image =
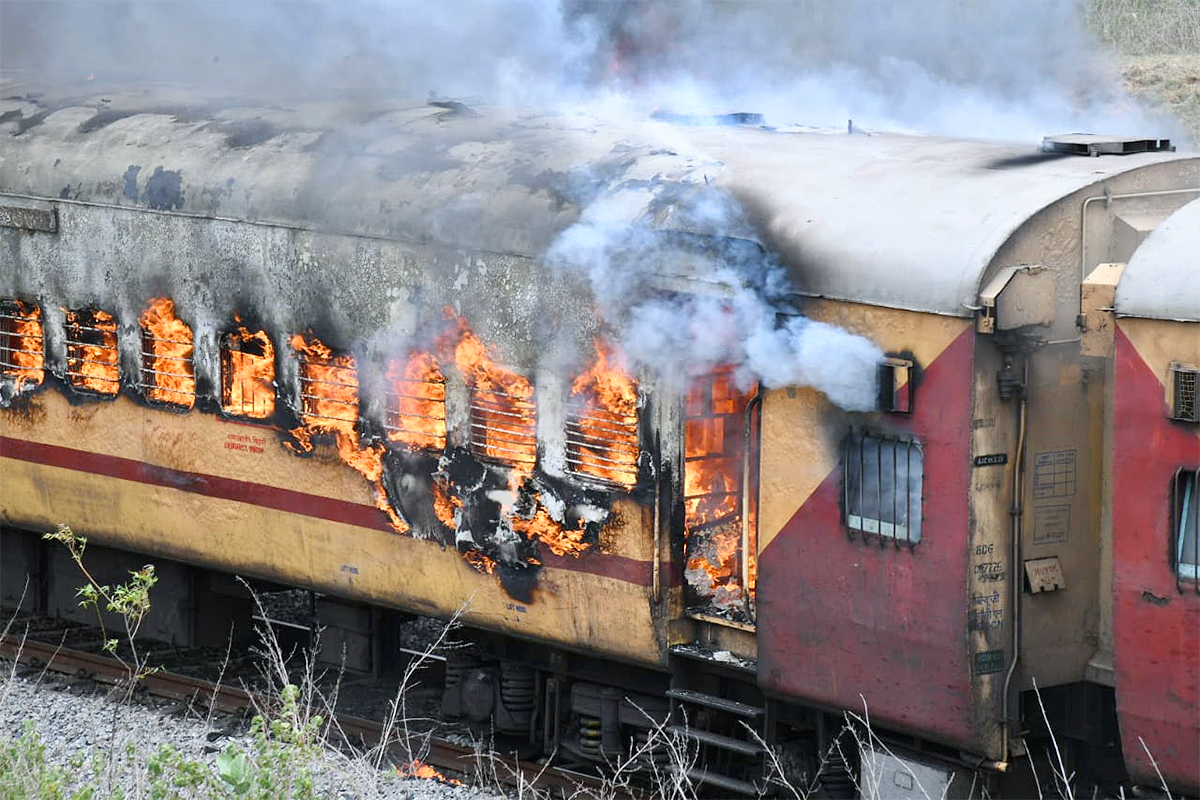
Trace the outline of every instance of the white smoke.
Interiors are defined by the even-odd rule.
[[[735,365],[742,386],[758,380],[767,388],[805,386],[817,389],[842,409],[861,411],[878,407],[878,368],[884,353],[871,341],[832,325],[798,316],[780,314],[788,281],[781,265],[745,236],[753,236],[735,199],[715,189],[694,187],[696,194],[675,198],[673,222],[699,234],[687,244],[670,233],[653,229],[647,220],[631,226],[632,198],[618,194],[597,200],[582,213],[581,220],[563,233],[545,256],[550,264],[586,275],[601,314],[614,332],[625,357],[665,375],[683,367],[703,372],[719,365]],[[662,276],[685,272],[690,262],[706,263],[690,285],[700,292],[666,293],[659,288]]]
[[[763,113],[771,125],[801,124],[844,127],[851,118],[858,127],[1037,141],[1045,134],[1072,130],[1166,136],[1179,132],[1150,122],[1124,92],[1114,60],[1084,27],[1083,3],[1072,0],[946,2],[942,0],[780,0],[771,3],[728,0],[457,0],[448,4],[409,0],[227,2],[223,0],[6,0],[0,4],[0,67],[7,72],[30,68],[72,79],[182,81],[233,95],[243,93],[301,99],[336,94],[349,105],[366,94],[411,101],[431,93],[490,103],[548,108],[601,102],[616,93],[644,108],[662,107],[686,113],[739,110]]]

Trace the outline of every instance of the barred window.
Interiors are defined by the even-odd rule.
[[[192,329],[176,315],[174,302],[166,298],[154,298],[139,319],[141,330],[141,372],[139,388],[148,400],[183,408],[193,408],[196,398],[193,357],[194,353],[194,340]]]
[[[1174,363],[1171,366],[1171,401],[1170,410],[1172,419],[1187,422],[1200,422],[1200,396],[1198,396],[1198,383],[1200,383],[1200,371],[1196,368]]]
[[[844,518],[847,529],[869,535],[876,535],[915,545],[921,538],[923,456],[919,442],[862,433],[852,433],[846,440],[844,448]]]
[[[40,386],[44,379],[44,337],[41,307],[17,300],[0,301],[0,375],[14,381],[18,392],[25,388]]]
[[[444,450],[446,439],[445,380],[437,358],[429,353],[413,351],[406,361],[394,360],[390,362],[387,373],[386,408],[384,426],[388,440],[416,449]]]
[[[67,379],[71,386],[77,390],[103,396],[114,396],[120,391],[119,357],[116,321],[112,314],[98,309],[70,310],[65,311],[67,364]]]
[[[536,407],[532,395],[532,386],[523,381],[514,387],[518,391],[510,393],[496,387],[472,386],[470,398],[470,449],[477,457],[515,466],[535,464],[537,454],[536,421]]]
[[[1198,533],[1200,517],[1200,471],[1180,469],[1176,474],[1173,482],[1172,549],[1176,573],[1179,578],[1194,579],[1200,578],[1200,537]]]

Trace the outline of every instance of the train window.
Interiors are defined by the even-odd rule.
[[[1173,363],[1171,367],[1171,418],[1187,422],[1200,422],[1200,397],[1198,397],[1198,386],[1200,375],[1200,369]]]
[[[912,376],[914,364],[912,360],[897,358],[887,358],[880,366],[880,391],[879,404],[881,410],[908,414],[913,412]]]
[[[141,376],[139,387],[148,400],[188,409],[194,407],[196,396],[193,358],[194,352],[193,332],[190,327],[176,316],[174,302],[166,298],[154,298],[139,318],[141,330]]]
[[[299,362],[299,376],[301,407],[301,419],[304,424],[320,430],[352,433],[358,420],[359,386],[355,356],[345,353],[336,353],[313,335],[295,334],[291,338],[291,344],[295,348]]]
[[[0,374],[15,382],[17,392],[40,385],[44,379],[44,338],[41,307],[16,300],[0,302]]]
[[[234,319],[235,328],[223,336],[220,346],[221,376],[221,410],[228,415],[259,420],[271,417],[275,409],[275,355],[272,343],[265,330],[250,331],[238,316]]]
[[[1173,486],[1173,517],[1172,521],[1173,555],[1177,576],[1181,578],[1194,579],[1200,578],[1200,536],[1197,531],[1200,526],[1200,470],[1179,470],[1175,476]]]
[[[115,396],[120,390],[119,357],[116,321],[112,314],[98,309],[65,310],[67,365],[66,376],[71,386],[77,390],[108,397]]]
[[[437,359],[432,354],[415,351],[404,361],[397,359],[391,361],[386,374],[387,384],[384,426],[388,440],[416,449],[444,449],[446,438],[445,379]]]
[[[923,454],[918,442],[854,432],[846,440],[844,448],[844,519],[848,530],[875,535],[914,545],[921,539]]]
[[[614,353],[601,343],[597,343],[597,358],[592,368],[577,377],[572,384],[566,422],[566,444],[568,469],[573,474],[630,489],[636,484],[638,476],[639,441],[638,436],[638,391],[636,382],[615,364],[610,363]]]

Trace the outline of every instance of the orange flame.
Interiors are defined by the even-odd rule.
[[[449,778],[432,766],[417,759],[415,759],[396,768],[397,774],[401,777],[410,778],[433,779],[449,785],[463,785],[462,781]]]
[[[445,527],[451,530],[457,530],[456,512],[464,506],[463,501],[455,495],[449,493],[439,480],[432,483],[433,495],[433,502],[435,514]]]
[[[275,412],[275,376],[274,347],[267,333],[262,330],[252,332],[247,329],[238,315],[233,319],[237,328],[225,336],[221,349],[222,371],[222,411],[231,415],[255,419],[267,419]]]
[[[44,382],[44,338],[41,307],[14,300],[11,307],[0,310],[0,373],[13,378],[18,392],[30,385],[39,386]]]
[[[386,376],[390,390],[387,399],[385,426],[388,440],[404,444],[411,448],[444,449],[446,440],[445,379],[437,360],[432,354],[413,351],[403,366],[397,359],[390,362]]]
[[[392,527],[398,532],[406,533],[411,529],[389,502],[382,482],[384,449],[382,445],[361,446],[357,430],[359,381],[354,357],[349,354],[337,355],[314,335],[294,334],[289,341],[300,357],[301,425],[291,431],[296,445],[288,445],[298,452],[311,452],[312,436],[319,433],[333,433],[340,460],[361,473],[373,485],[375,505],[386,514]]]
[[[473,549],[462,552],[463,559],[476,571],[482,574],[493,574],[496,566],[496,562],[478,550]]]
[[[112,314],[101,310],[81,310],[73,311],[64,309],[67,329],[67,378],[74,388],[114,397],[120,391],[119,358],[116,321]]]
[[[581,399],[567,416],[567,455],[572,471],[630,488],[637,482],[639,449],[638,438],[637,384],[632,378],[610,364],[614,351],[603,342],[596,339],[597,358],[591,369],[577,377],[572,385],[571,395]]]
[[[471,389],[470,418],[470,441],[473,452],[478,456],[527,470],[535,463],[537,451],[536,428],[536,408],[533,398],[533,386],[526,378],[497,366],[480,340],[467,326],[465,320],[450,313],[457,320],[459,328],[459,337],[455,350],[456,365]]]
[[[745,412],[754,391],[742,392],[735,385],[732,368],[721,368],[710,375],[696,377],[688,387],[685,411],[684,503],[688,585],[700,599],[728,610],[744,613],[747,598],[743,596],[742,560],[745,559],[745,593],[752,601],[756,590],[757,561],[753,519],[745,526],[750,538],[743,549],[743,461],[745,454]]]
[[[577,558],[590,547],[590,543],[584,541],[584,524],[581,519],[578,529],[568,529],[553,520],[540,502],[540,495],[535,513],[531,518],[527,519],[517,516],[512,519],[512,529],[530,539],[536,539],[544,544],[556,555],[569,555]]]
[[[175,315],[175,303],[168,298],[153,298],[138,320],[142,330],[142,360],[143,388],[147,399],[189,408],[195,405],[195,385],[193,359],[194,348],[192,330]]]

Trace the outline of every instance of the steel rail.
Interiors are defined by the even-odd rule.
[[[129,676],[128,669],[117,659],[42,642],[18,638],[10,634],[0,636],[0,658],[27,666],[75,676],[114,686],[125,685]],[[219,684],[176,673],[161,671],[144,676],[139,682],[139,690],[154,696],[185,702],[199,701],[220,712],[234,714],[269,705],[267,699],[237,687]],[[494,754],[486,756],[500,767],[494,771],[499,780],[514,785],[559,790],[568,795],[604,787],[602,779],[591,775]],[[476,750],[434,737],[430,741],[430,750],[421,760],[439,769],[469,776],[477,758]],[[371,747],[379,744],[383,731],[383,724],[352,715],[338,713],[334,715],[336,724],[349,740]],[[411,753],[396,745],[388,747],[403,758],[412,758]]]

